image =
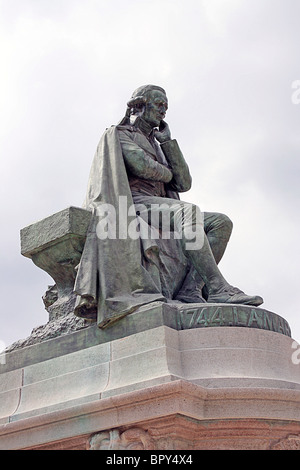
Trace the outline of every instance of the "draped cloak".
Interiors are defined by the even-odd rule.
[[[76,276],[74,290],[78,297],[75,309],[75,315],[89,319],[97,320],[98,326],[103,328],[144,305],[157,301],[165,302],[176,295],[181,290],[183,300],[196,302],[195,295],[199,281],[180,248],[178,240],[155,240],[138,238],[134,239],[126,235],[130,224],[137,220],[141,228],[146,223],[130,210],[134,205],[118,133],[118,126],[112,126],[103,134],[96,151],[90,173],[86,199],[83,207],[91,211],[92,215],[83,252]],[[99,221],[99,210],[104,203],[114,207],[116,237],[101,239],[97,236],[97,225]],[[178,194],[173,191],[167,197],[179,199]],[[88,300],[89,309],[84,304],[84,300]],[[192,291],[192,300],[187,299]],[[127,209],[127,218],[123,215]],[[119,204],[121,196],[122,208]],[[120,237],[119,229],[122,233]]]

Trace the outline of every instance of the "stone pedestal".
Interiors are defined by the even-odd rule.
[[[214,316],[208,312],[221,307],[210,305],[204,316],[203,305],[182,307],[177,305],[155,304],[125,318],[113,327],[101,331],[95,325],[80,331],[12,352],[6,355],[0,366],[0,449],[146,449],[150,450],[235,449],[300,449],[300,365],[291,360],[296,346],[289,335],[288,326],[283,319],[271,322],[271,313],[249,307],[232,311],[234,319],[245,320],[245,326],[220,326],[230,318],[220,311]],[[219,319],[215,326],[209,326],[208,322]],[[259,321],[265,324],[269,329],[259,327]],[[275,327],[275,322],[280,331],[272,331]]]

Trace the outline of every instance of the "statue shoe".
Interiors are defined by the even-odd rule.
[[[95,321],[97,318],[97,305],[93,298],[89,296],[83,297],[78,296],[76,302],[75,308],[74,311],[75,315],[82,318],[87,320],[91,320]]]
[[[258,306],[263,303],[263,299],[259,296],[251,296],[247,295],[242,291],[234,287],[225,289],[218,293],[209,295],[206,303],[219,303],[238,304]]]

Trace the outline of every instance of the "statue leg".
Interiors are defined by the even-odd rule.
[[[218,213],[206,213],[204,215],[204,230],[206,235],[213,255],[217,264],[219,263],[223,256],[227,246],[232,230],[233,225],[230,219],[225,215]],[[207,300],[209,294],[206,286],[193,265],[191,263],[191,268],[188,273],[182,286],[176,298],[185,302],[202,302]]]
[[[175,210],[174,223],[175,229],[179,230],[178,226],[181,222],[182,225],[191,224],[191,229],[188,233],[204,230],[203,239],[203,245],[198,249],[187,249],[191,240],[185,239],[185,231],[183,227],[181,231],[182,235],[182,241],[186,255],[204,282],[207,290],[205,297],[209,303],[227,303],[246,304],[258,306],[263,303],[263,299],[258,296],[249,296],[239,289],[230,285],[223,276],[217,265],[222,258],[232,231],[232,223],[228,217],[222,214],[212,213],[208,213],[204,214],[204,229],[200,225],[196,214],[200,212],[197,206],[191,205],[191,218],[186,218],[186,204],[182,214]]]
[[[181,235],[181,243],[183,251],[204,282],[207,288],[207,301],[211,303],[236,303],[254,305],[259,305],[264,301],[258,296],[249,296],[237,288],[230,285],[226,280],[220,271],[217,264],[223,255],[232,230],[232,225],[228,218],[220,214],[207,213],[205,218],[198,207],[192,204],[167,198],[153,197],[145,197],[137,195],[134,199],[135,204],[143,204],[144,210],[139,208],[139,214],[145,220],[151,221],[151,225],[155,221],[154,226],[159,225],[159,228],[164,231],[164,227],[169,227],[169,230],[177,232]],[[168,220],[168,224],[163,224],[162,220]],[[227,232],[222,233],[225,225]],[[194,245],[191,236],[195,239]],[[162,217],[158,217],[159,212]]]
[[[218,265],[222,258],[226,249],[229,240],[232,232],[233,225],[231,220],[226,215],[218,213],[212,213],[204,212],[204,229],[211,249],[216,262]]]

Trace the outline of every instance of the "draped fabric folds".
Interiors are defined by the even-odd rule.
[[[92,165],[84,208],[92,211],[92,217],[80,263],[78,269],[74,290],[78,296],[74,314],[81,317],[90,319],[94,317],[97,310],[97,322],[100,327],[104,327],[142,306],[155,301],[167,301],[160,291],[160,286],[156,284],[153,277],[143,265],[143,252],[140,239],[133,239],[127,236],[126,232],[130,223],[136,220],[136,215],[132,213],[127,217],[120,213],[120,196],[122,201],[122,211],[127,210],[133,206],[133,202],[116,126],[112,126],[105,132],[100,141]],[[99,214],[105,203],[115,208],[116,238],[100,239],[97,234],[97,225],[99,221]],[[123,239],[118,236],[120,230],[122,230]],[[148,251],[150,255],[151,243],[149,241]],[[119,222],[122,218],[122,228]]]

